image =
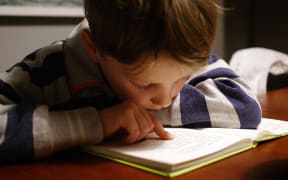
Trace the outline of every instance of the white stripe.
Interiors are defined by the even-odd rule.
[[[33,131],[34,143],[35,157],[38,158],[49,155],[50,154],[54,151],[54,141],[51,130],[51,126],[49,122],[49,119],[48,110],[47,106],[40,106],[34,111],[33,118]]]
[[[0,144],[2,144],[4,140],[5,136],[6,129],[7,125],[7,114],[3,115],[1,115],[0,120]]]
[[[56,151],[61,150],[79,143],[78,142],[78,125],[75,121],[75,117],[77,118],[74,111],[56,112],[48,112],[48,108],[45,106],[40,106],[34,111],[33,122],[33,133],[34,141],[35,157],[37,158],[44,157]]]
[[[72,112],[71,110],[69,114],[68,112],[64,113],[67,121],[67,125],[68,125],[65,129],[67,130],[68,129],[69,134],[71,138],[70,139],[71,143],[75,145],[77,142],[77,138],[75,134],[76,129],[75,128],[76,126],[74,124],[74,115],[73,110]],[[65,119],[60,120],[62,121]],[[64,128],[64,126],[61,127]]]
[[[194,72],[186,82],[188,82],[194,78],[206,73],[214,69],[221,68],[229,69],[232,70],[229,66],[224,60],[220,59],[219,60],[212,64],[210,64],[207,66],[205,66],[199,69],[198,71]]]
[[[90,143],[88,144],[93,144],[101,142],[103,139],[103,132],[102,123],[99,116],[95,108],[88,107],[90,108],[86,108],[78,109],[76,113],[75,117],[77,117],[77,123],[75,123],[77,126],[78,132],[77,130],[79,142],[82,144],[84,143],[85,144]]]
[[[162,125],[166,126],[170,126],[171,124],[171,120],[169,119],[171,119],[170,115],[169,111],[170,113],[170,107],[167,107],[169,108],[165,108],[160,110],[150,110],[151,113],[160,121]]]
[[[82,117],[81,116],[79,112],[77,111],[75,111],[75,116],[73,117],[77,118],[74,120],[77,122],[77,126],[79,129],[79,137],[80,135],[79,139],[81,143],[84,143],[87,138],[85,135],[85,129],[83,125],[84,120],[80,118]]]
[[[210,117],[212,127],[216,127],[235,128],[240,128],[240,122],[237,113],[234,108],[233,104],[221,93],[213,81],[213,80],[209,79],[205,81],[200,83],[196,86],[205,96],[205,98],[207,105],[208,110]]]
[[[180,98],[180,93],[179,93],[174,100],[171,107],[171,118],[170,125],[173,126],[181,126],[182,124],[181,117]]]

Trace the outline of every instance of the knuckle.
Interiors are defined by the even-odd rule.
[[[149,132],[154,129],[155,125],[153,123],[149,123],[148,126],[147,131],[149,131]]]
[[[126,143],[130,144],[135,142],[139,139],[138,138],[137,134],[129,134],[126,139]]]
[[[130,101],[128,101],[123,104],[124,110],[123,114],[124,113],[126,113],[128,115],[135,114],[133,113],[137,112],[138,106],[134,103]]]
[[[137,107],[137,106],[134,102],[130,101],[128,101],[125,103],[128,108],[132,108],[133,109]]]
[[[136,140],[141,134],[140,131],[136,130],[132,131],[134,132],[131,132],[132,138],[133,136]]]

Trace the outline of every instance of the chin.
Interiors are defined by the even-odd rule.
[[[158,106],[156,107],[150,107],[144,109],[151,110],[160,110],[164,107]]]
[[[151,104],[146,104],[138,103],[140,106],[147,110],[161,110],[163,107],[159,105]]]

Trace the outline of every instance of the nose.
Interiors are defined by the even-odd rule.
[[[162,108],[164,108],[170,106],[171,102],[172,102],[172,98],[171,94],[169,90],[160,90],[162,91],[158,91],[160,92],[156,94],[151,98],[151,102],[155,105],[160,106]]]

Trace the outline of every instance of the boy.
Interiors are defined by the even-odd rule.
[[[32,160],[48,156],[55,152],[72,147],[89,144],[96,144],[115,135],[124,143],[131,144],[143,139],[147,134],[153,131],[162,139],[174,138],[164,130],[161,125],[179,127],[215,127],[238,128],[256,128],[261,118],[261,111],[258,103],[245,84],[239,77],[232,72],[223,60],[209,54],[215,34],[218,7],[212,0],[85,0],[84,4],[86,19],[78,25],[65,41],[59,41],[38,50],[24,58],[24,60],[0,75],[1,104],[0,111],[0,159],[2,163]]]

